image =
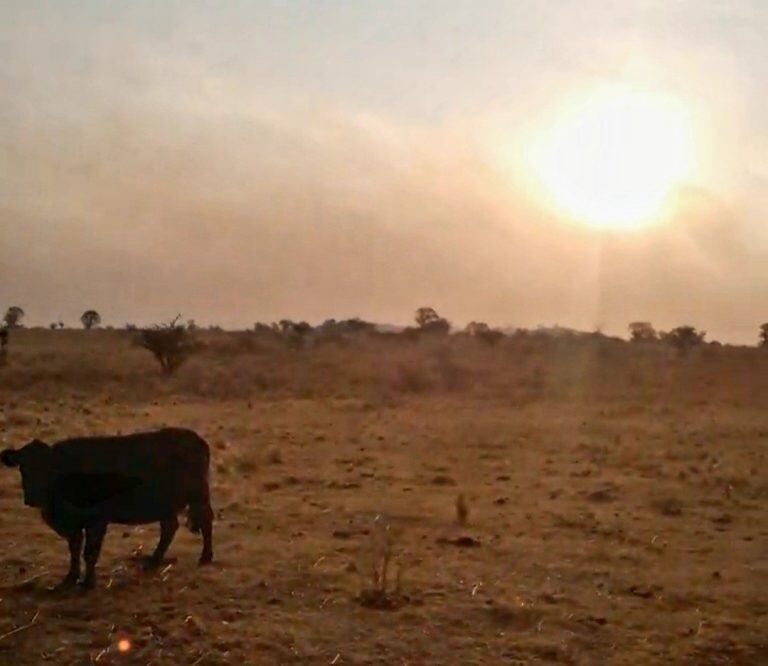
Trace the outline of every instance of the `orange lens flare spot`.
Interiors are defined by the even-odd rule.
[[[127,639],[122,639],[118,641],[117,646],[118,651],[122,653],[128,652],[132,646],[131,641]]]

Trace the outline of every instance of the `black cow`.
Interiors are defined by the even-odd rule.
[[[160,565],[178,527],[178,514],[188,506],[188,526],[195,533],[202,532],[203,548],[199,561],[200,565],[212,562],[212,529],[213,513],[210,502],[208,477],[210,452],[207,443],[192,430],[170,428],[124,436],[76,438],[50,445],[35,440],[18,450],[11,448],[0,452],[0,461],[10,467],[20,467],[25,504],[40,509],[44,521],[57,533],[68,540],[70,555],[70,569],[61,586],[76,584],[80,576],[80,558],[85,536],[84,557],[87,571],[81,585],[90,589],[95,583],[95,569],[108,523],[133,524],[160,523],[160,540],[153,554],[144,563],[150,568]]]

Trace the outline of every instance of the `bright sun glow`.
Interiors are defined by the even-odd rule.
[[[643,226],[659,220],[674,189],[692,176],[696,163],[694,129],[689,111],[677,100],[658,94],[621,86],[602,88],[571,106],[542,133],[533,151],[533,168],[546,196],[563,216],[601,228],[625,228]]]

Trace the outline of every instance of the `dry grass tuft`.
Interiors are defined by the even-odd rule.
[[[682,515],[684,508],[683,502],[676,498],[672,497],[668,497],[666,498],[660,499],[653,502],[653,506],[656,511],[662,515],[669,517],[677,517]]]
[[[372,557],[369,570],[370,576],[367,586],[362,589],[358,596],[359,603],[364,607],[382,610],[395,610],[407,602],[407,598],[402,594],[402,577],[405,570],[404,561],[401,553],[396,550],[395,539],[391,526],[378,516],[371,533],[372,543]],[[391,580],[391,566],[397,564],[394,581]]]
[[[456,511],[456,519],[458,524],[463,526],[467,524],[469,516],[469,507],[466,501],[464,494],[461,493],[457,496],[455,505]]]
[[[283,458],[281,450],[278,447],[274,446],[268,449],[266,453],[265,458],[267,464],[274,465],[279,465],[284,463]]]

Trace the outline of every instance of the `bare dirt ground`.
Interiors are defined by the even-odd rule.
[[[666,393],[634,366],[621,385],[561,394],[547,390],[550,354],[529,351],[503,363],[523,369],[509,391],[421,389],[412,381],[387,384],[387,390],[297,390],[203,399],[188,389],[195,367],[164,391],[151,384],[126,396],[118,390],[125,376],[70,385],[58,369],[24,382],[16,375],[0,392],[0,445],[22,444],[34,436],[50,441],[81,434],[132,432],[167,424],[194,428],[211,443],[216,564],[198,570],[199,539],[182,528],[171,548],[169,564],[157,573],[143,573],[131,560],[132,552],[154,548],[158,528],[110,526],[101,560],[99,587],[90,594],[49,592],[67,568],[66,547],[22,501],[18,472],[0,469],[0,663],[15,664],[448,664],[768,664],[768,419],[764,386],[765,362],[734,360],[721,394],[701,379],[704,365],[721,373],[727,362],[701,357],[665,383],[684,377],[690,390]],[[23,373],[51,340],[40,333],[3,372]],[[391,549],[389,595],[383,600],[372,594],[372,568]],[[468,513],[465,524],[458,524],[457,501],[461,494]]]

